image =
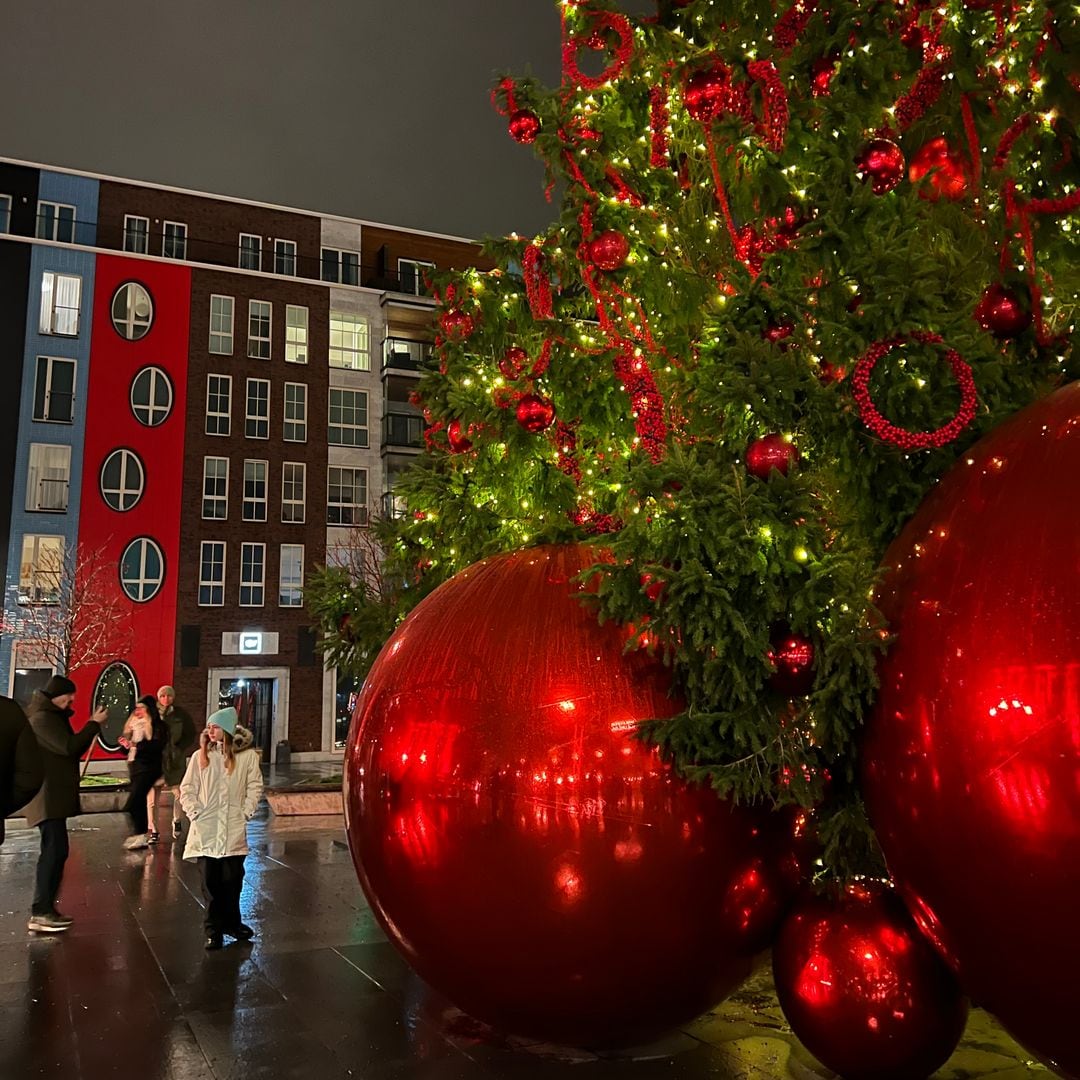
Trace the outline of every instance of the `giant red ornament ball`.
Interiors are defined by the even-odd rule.
[[[1080,941],[1076,909],[1080,888],[1080,511],[1080,499],[1068,495],[1070,479],[1080,473],[1080,383],[1072,383],[1017,414],[968,450],[937,485],[885,555],[888,574],[877,601],[897,638],[879,668],[881,686],[867,732],[863,764],[864,795],[892,874],[914,917],[954,968],[971,998],[995,1014],[1019,1043],[1072,1076],[1080,1076],[1080,1025],[1076,1023]]]
[[[1016,291],[999,284],[991,284],[984,292],[973,313],[975,319],[981,327],[997,337],[1004,339],[1013,338],[1028,328],[1032,321],[1031,312],[1024,304]]]
[[[870,141],[864,149],[856,163],[858,171],[864,180],[870,178],[873,193],[883,195],[897,186],[903,178],[905,162],[903,154],[899,146],[890,140],[879,138]]]
[[[838,895],[809,896],[793,908],[782,927],[772,953],[775,988],[786,1019],[803,1045],[826,1066],[848,1080],[917,1080],[927,1077],[950,1057],[964,1030],[968,1007],[955,977],[919,931],[899,897],[885,884],[869,883],[850,886]]]
[[[799,457],[797,448],[780,433],[771,433],[749,443],[746,452],[746,468],[750,474],[760,479],[767,479],[773,469],[786,476],[793,465],[797,462]]]
[[[460,341],[470,336],[474,328],[473,318],[467,313],[459,309],[451,309],[440,315],[440,325],[447,338],[456,341]]]
[[[717,61],[708,67],[692,74],[686,79],[683,89],[683,101],[689,116],[702,123],[709,123],[723,111],[728,104],[730,92],[730,70],[722,63]]]
[[[804,635],[795,633],[788,626],[779,626],[773,631],[767,656],[775,671],[769,679],[769,685],[779,692],[791,696],[805,695],[812,689],[815,677],[815,650],[812,641]]]
[[[529,359],[527,351],[520,347],[515,346],[508,349],[498,363],[500,373],[508,380],[515,380],[521,375],[528,363]]]
[[[919,196],[935,202],[940,196],[950,200],[961,200],[967,193],[971,180],[971,168],[964,155],[952,148],[944,136],[932,139],[921,147],[912,158],[909,168],[909,178],[912,183],[917,183],[930,173],[928,182],[920,187]]]
[[[461,572],[422,601],[391,636],[366,679],[350,731],[344,767],[346,822],[351,851],[364,891],[389,938],[424,979],[465,1011],[505,1030],[578,1045],[637,1043],[698,1015],[736,987],[749,971],[753,954],[771,939],[789,893],[785,875],[793,850],[793,818],[723,803],[711,790],[679,780],[635,734],[639,721],[678,712],[664,665],[640,651],[623,653],[627,630],[599,621],[579,601],[582,589],[572,578],[603,557],[586,546],[548,546],[492,557]]]
[[[625,262],[630,250],[630,245],[625,235],[615,230],[606,230],[595,237],[589,244],[588,252],[590,261],[601,270],[612,271],[619,269]]]
[[[549,399],[536,394],[526,394],[518,401],[516,409],[516,420],[526,431],[535,434],[543,431],[551,425],[555,418],[555,409],[553,404]]]
[[[466,452],[472,448],[472,442],[463,429],[463,425],[459,419],[454,419],[448,424],[447,429],[448,444],[452,452],[456,454]]]
[[[534,142],[541,126],[539,117],[529,109],[518,109],[510,115],[508,123],[509,132],[512,138],[522,144],[530,144]]]

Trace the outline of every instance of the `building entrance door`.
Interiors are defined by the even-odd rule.
[[[270,762],[274,725],[275,704],[277,697],[277,678],[219,678],[218,694],[221,707],[233,706],[238,713],[239,723],[252,732],[254,746],[262,751],[263,762]]]

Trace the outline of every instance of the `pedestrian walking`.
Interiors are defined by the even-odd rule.
[[[58,912],[56,904],[69,851],[66,818],[79,815],[79,760],[99,734],[108,712],[104,707],[97,708],[86,725],[77,732],[72,729],[70,719],[74,714],[76,684],[64,676],[54,675],[31,699],[29,722],[41,750],[44,778],[41,789],[26,808],[27,824],[39,828],[41,845],[37,866],[35,892],[28,929],[37,932],[63,932],[70,927],[74,920]]]
[[[151,829],[156,831],[159,793],[168,788],[172,797],[172,837],[177,840],[182,834],[182,810],[179,794],[179,787],[186,769],[189,752],[198,742],[193,719],[187,711],[175,704],[175,689],[170,685],[162,685],[157,692],[158,711],[168,730],[168,738],[163,752],[162,765],[162,776],[155,784],[148,796],[148,813]]]
[[[140,698],[126,723],[119,741],[129,751],[128,762],[130,789],[123,811],[128,814],[132,832],[124,842],[125,850],[136,850],[158,842],[159,835],[147,815],[148,795],[162,774],[163,751],[168,738],[168,732],[158,713],[156,699],[149,695]]]
[[[25,806],[39,792],[44,776],[41,752],[26,715],[20,705],[12,699],[0,695],[0,844],[4,842],[6,817]]]
[[[209,951],[222,948],[224,935],[247,941],[255,932],[241,920],[240,899],[244,876],[244,861],[248,852],[246,823],[256,812],[263,788],[259,751],[252,747],[252,734],[237,723],[237,711],[230,707],[212,713],[200,738],[200,749],[190,757],[180,789],[182,806],[191,823],[183,858],[199,861],[207,906],[204,924],[206,935],[205,946]]]

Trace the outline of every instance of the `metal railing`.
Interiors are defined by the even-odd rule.
[[[432,343],[392,337],[384,339],[383,370],[392,369],[414,372],[418,372],[427,365],[431,357]]]
[[[66,512],[68,507],[69,485],[68,480],[52,479],[41,479],[37,485],[36,503],[31,509],[43,512]]]
[[[384,448],[423,449],[424,420],[420,414],[401,412],[386,412],[383,417],[383,435],[382,444]]]

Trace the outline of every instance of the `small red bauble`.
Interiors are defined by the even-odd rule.
[[[873,192],[878,195],[883,195],[897,186],[904,176],[905,159],[899,146],[890,140],[878,138],[869,142],[856,162],[857,168],[863,179],[870,178]]]
[[[779,344],[792,335],[795,329],[795,325],[793,321],[789,320],[783,320],[778,323],[767,326],[762,332],[762,337],[767,341],[773,344]],[[788,347],[792,343],[788,343],[788,346],[781,346],[784,348]]]
[[[746,468],[750,474],[760,479],[767,479],[770,473],[774,469],[786,476],[793,464],[797,462],[799,457],[797,448],[780,433],[771,433],[750,443],[746,452]]]
[[[535,434],[543,431],[551,425],[555,418],[555,407],[549,399],[535,394],[526,394],[518,402],[516,410],[516,420],[527,431]]]
[[[648,598],[655,603],[658,601],[663,594],[667,586],[667,581],[659,577],[648,571],[643,571],[638,578],[643,591]]]
[[[933,169],[927,184],[922,185],[919,192],[920,197],[934,201],[941,197],[953,200],[963,199],[970,185],[970,166],[962,154],[950,147],[948,141],[942,136],[931,140],[921,147],[912,159],[909,168],[909,179],[916,184]]]
[[[847,1080],[920,1080],[930,1075],[951,1056],[963,1032],[969,1007],[954,976],[922,936],[899,897],[888,886],[882,883],[851,885],[838,896],[808,897],[796,905],[785,921],[772,952],[774,980],[781,1007],[794,1033],[813,1055]]]
[[[814,97],[828,96],[836,69],[836,63],[833,58],[823,57],[816,60],[812,67],[811,92]]]
[[[792,697],[809,693],[813,685],[815,674],[815,651],[813,643],[803,635],[792,632],[789,627],[781,626],[773,632],[767,657],[776,670],[769,680],[769,685],[779,692]]]
[[[1024,331],[1032,322],[1031,312],[1024,306],[1019,295],[1013,290],[999,284],[992,284],[984,292],[973,313],[975,319],[981,327],[999,338],[1012,338]]]
[[[822,383],[828,384],[841,382],[846,378],[847,372],[847,368],[845,365],[835,364],[826,359],[822,359],[819,363],[818,374]]]
[[[440,325],[447,338],[456,341],[463,340],[472,334],[474,326],[472,317],[459,309],[452,309],[443,313],[440,318]]]
[[[699,71],[687,78],[683,88],[683,100],[687,111],[692,118],[703,123],[708,123],[721,113],[728,104],[730,92],[730,72],[726,65],[718,61],[708,67]]]
[[[515,380],[521,375],[528,363],[529,359],[527,352],[521,347],[510,347],[499,361],[498,365],[501,374],[509,380]]]
[[[615,230],[606,230],[594,238],[589,244],[589,260],[600,269],[607,271],[614,271],[623,265],[630,251],[630,245],[625,235]]]
[[[462,430],[462,422],[458,419],[454,419],[447,425],[447,435],[450,448],[453,453],[462,453],[471,449],[472,443]]]
[[[541,125],[539,118],[535,113],[528,109],[519,109],[510,115],[508,123],[509,132],[512,138],[523,144],[530,144],[535,141]]]

